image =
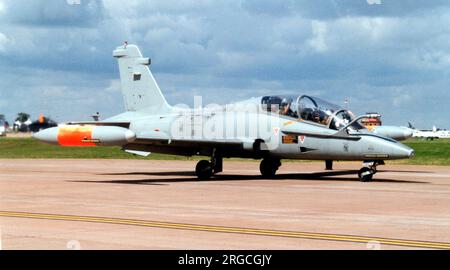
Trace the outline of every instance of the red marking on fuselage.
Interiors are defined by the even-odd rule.
[[[92,136],[93,126],[68,125],[66,126],[62,126],[58,128],[58,143],[62,146],[97,146],[93,141]]]
[[[305,138],[305,137],[306,136],[302,135],[300,136],[299,137],[300,141],[303,145]]]

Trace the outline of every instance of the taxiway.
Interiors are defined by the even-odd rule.
[[[0,213],[1,247],[5,249],[63,249],[70,248],[93,249],[359,249],[450,248],[450,167],[389,165],[380,167],[372,182],[365,183],[357,181],[356,170],[360,168],[360,163],[336,163],[334,172],[324,171],[321,163],[284,162],[276,179],[260,179],[257,162],[225,161],[223,173],[208,181],[198,181],[193,172],[195,161],[96,160],[62,159],[5,159],[0,161]]]

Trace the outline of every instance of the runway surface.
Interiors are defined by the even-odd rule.
[[[421,248],[450,249],[450,168],[434,166],[411,166],[389,165],[381,167],[373,182],[363,183],[357,180],[356,171],[361,166],[357,163],[336,163],[334,172],[323,171],[322,163],[284,163],[276,179],[260,179],[257,162],[224,162],[224,172],[209,181],[198,181],[193,173],[194,161],[99,160],[0,160],[0,213],[1,247],[5,249],[238,249],[413,249]]]

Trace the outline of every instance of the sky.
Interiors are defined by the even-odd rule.
[[[433,125],[450,129],[450,2],[422,0],[281,0],[167,0],[163,1],[133,0],[124,1],[116,0],[0,0],[0,114],[4,114],[10,122],[18,112],[28,112],[34,120],[42,113],[58,121],[90,120],[90,115],[99,111],[103,119],[124,111],[117,64],[112,56],[113,49],[126,41],[138,45],[145,56],[152,59],[151,69],[169,104],[193,104],[195,94],[203,97],[203,104],[213,103],[224,104],[257,96],[283,94],[314,95],[344,106],[344,100],[348,98],[350,109],[357,115],[368,111],[381,113],[384,124],[405,125],[409,121],[419,128],[429,128]]]

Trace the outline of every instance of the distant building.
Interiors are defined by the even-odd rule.
[[[368,115],[375,115],[372,117],[366,117],[361,119],[361,123],[369,130],[372,131],[375,127],[380,126],[382,125],[381,116],[377,113],[369,112]],[[375,116],[376,115],[378,116]]]

